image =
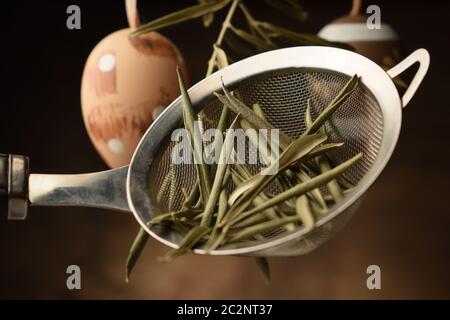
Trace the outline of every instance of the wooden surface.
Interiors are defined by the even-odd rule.
[[[124,267],[127,251],[139,227],[130,215],[93,209],[73,208],[31,208],[28,221],[17,222],[6,221],[5,202],[1,201],[0,242],[0,298],[126,298],[163,299],[190,298],[255,299],[261,298],[288,299],[336,299],[359,298],[379,299],[450,298],[450,211],[447,204],[450,177],[448,131],[450,108],[448,104],[449,72],[448,50],[442,42],[447,30],[449,3],[435,1],[433,6],[422,3],[380,1],[383,21],[389,22],[400,33],[405,53],[420,47],[429,48],[432,59],[429,75],[404,113],[401,136],[396,150],[387,168],[370,190],[360,210],[343,231],[317,251],[303,257],[271,259],[273,279],[271,286],[265,286],[251,260],[245,258],[185,256],[169,264],[161,264],[155,259],[167,249],[155,241],[149,242],[129,284],[124,284]],[[82,31],[68,31],[65,27],[67,1],[41,1],[35,4],[9,3],[10,8],[1,11],[2,21],[6,22],[2,32],[7,38],[2,46],[9,56],[1,61],[2,97],[0,124],[0,151],[30,155],[32,173],[77,173],[102,170],[105,166],[93,149],[83,126],[79,102],[79,86],[84,62],[93,46],[107,34],[126,25],[126,16],[122,2],[79,2],[82,10]],[[212,43],[218,30],[217,24],[206,32],[197,20],[163,32],[177,44],[185,56],[194,82],[203,76]],[[288,23],[297,30],[318,31],[322,25],[347,11],[345,5],[329,1],[305,1],[304,5],[310,12],[310,20],[304,24]],[[180,1],[168,8],[162,6],[163,0],[140,5],[143,16],[149,20],[183,5]],[[369,291],[366,287],[366,267],[372,264],[380,265],[382,273],[382,291]],[[78,264],[82,271],[82,290],[66,290],[66,266]],[[256,14],[262,18],[272,15],[260,5]]]

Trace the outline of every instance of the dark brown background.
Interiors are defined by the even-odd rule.
[[[292,299],[341,298],[450,298],[450,214],[447,202],[449,195],[449,159],[448,130],[450,111],[449,98],[448,25],[450,6],[448,1],[370,1],[381,5],[383,21],[390,23],[399,32],[406,54],[422,46],[431,52],[432,62],[428,76],[404,114],[401,137],[396,150],[387,168],[371,189],[360,211],[340,234],[315,252],[303,257],[271,259],[273,281],[270,287],[265,287],[251,260],[233,257],[216,258],[188,255],[168,264],[156,263],[156,257],[166,249],[155,241],[150,241],[135,270],[130,284],[124,284],[124,265],[129,246],[139,226],[130,215],[93,209],[71,208],[31,208],[28,221],[20,222],[6,221],[5,201],[1,201],[0,242],[0,298],[221,298],[228,299],[287,298]],[[30,155],[32,172],[53,173],[79,173],[101,170],[106,168],[89,141],[82,122],[79,98],[80,80],[84,61],[97,42],[109,33],[126,26],[123,1],[45,1],[31,2],[15,1],[1,6],[2,40],[1,79],[0,152]],[[186,58],[193,82],[202,78],[213,41],[218,33],[218,24],[205,32],[198,20],[162,31],[178,45]],[[279,20],[299,31],[316,32],[327,22],[347,12],[351,1],[320,1],[304,0],[303,4],[310,11],[310,19],[302,25],[266,10],[264,5],[256,4],[257,17]],[[184,1],[140,1],[140,12],[149,20],[184,6]],[[82,11],[82,31],[66,30],[66,6],[78,2]],[[369,291],[366,287],[366,267],[371,264],[379,264],[382,270],[382,291]],[[82,291],[66,290],[66,266],[77,263],[82,269]]]

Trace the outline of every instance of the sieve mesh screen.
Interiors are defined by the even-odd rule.
[[[307,98],[311,99],[313,119],[325,108],[344,86],[350,78],[346,75],[331,71],[319,69],[302,69],[289,69],[257,75],[229,88],[238,92],[243,101],[249,106],[259,103],[270,123],[293,138],[298,137],[305,129],[305,123],[304,116],[307,104]],[[334,142],[345,142],[344,146],[331,154],[331,160],[338,163],[346,160],[360,152],[363,152],[363,159],[346,173],[353,180],[357,182],[365,175],[375,160],[382,142],[383,130],[383,114],[376,99],[364,85],[360,84],[356,90],[324,126],[326,130],[330,140]],[[167,142],[160,150],[159,154],[150,169],[149,178],[149,189],[150,195],[157,205],[160,213],[179,209],[196,181],[196,173],[194,165],[173,165],[171,159],[172,150],[175,144],[167,136]],[[203,130],[210,128],[216,128],[223,107],[214,97],[195,107],[199,112],[198,116]],[[253,173],[258,166],[249,168]],[[272,186],[272,192],[276,193]]]

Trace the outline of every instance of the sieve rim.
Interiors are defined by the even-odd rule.
[[[284,69],[312,68],[332,71],[341,73],[350,77],[355,73],[360,75],[362,84],[372,93],[378,103],[383,115],[383,136],[379,151],[373,164],[352,192],[347,195],[342,202],[330,208],[330,213],[316,221],[316,229],[335,218],[360,198],[375,181],[385,167],[391,156],[395,147],[400,133],[402,113],[400,96],[390,76],[379,66],[374,62],[354,52],[338,48],[310,46],[312,47],[295,47],[275,50],[259,54],[235,63],[221,70],[202,80],[188,90],[194,107],[213,93],[221,88],[221,78],[227,86],[232,86],[250,77]],[[137,177],[149,172],[141,166],[151,164],[160,144],[176,121],[173,119],[181,119],[182,96],[180,96],[171,103],[148,129],[139,143],[131,160],[127,177],[127,197],[129,206],[139,224],[154,238],[172,248],[178,248],[176,244],[162,237],[147,226],[144,217],[145,212],[155,207],[150,198],[142,199],[142,186],[137,181]],[[256,242],[249,246],[236,246],[220,248],[213,251],[207,252],[201,248],[194,249],[193,253],[216,255],[254,255],[273,250],[277,247],[304,236],[309,232],[303,227],[288,233],[284,233],[269,239]]]

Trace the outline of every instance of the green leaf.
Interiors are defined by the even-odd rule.
[[[259,174],[248,180],[233,192],[230,197],[230,201],[235,201],[231,206],[229,210],[230,212],[228,215],[229,219],[233,219],[245,210],[257,195],[272,181],[277,177],[277,175],[294,163],[309,154],[312,150],[325,141],[327,137],[321,133],[316,135],[302,136],[294,141],[279,157],[279,168],[276,174],[270,175],[265,175]]]
[[[219,197],[218,211],[217,220],[217,224],[222,220],[224,215],[226,212],[228,204],[227,202],[228,194],[228,187],[230,179],[232,175],[230,168],[228,166],[223,182],[221,193]]]
[[[165,262],[169,262],[174,258],[179,256],[191,250],[210,230],[210,228],[198,225],[192,228],[188,233],[182,240],[179,245],[179,248],[168,251],[164,256],[159,258],[160,261]]]
[[[342,199],[342,197],[338,196],[342,194],[341,190],[336,180],[334,179],[328,183],[328,187],[331,193],[338,199]],[[309,131],[313,125],[314,121],[313,123],[311,112],[311,102],[309,98],[307,101],[307,107],[305,113],[305,119],[306,127]],[[319,200],[318,203],[321,208],[326,210],[327,208],[326,204],[319,189],[313,190],[314,196]],[[319,167],[322,173],[323,172],[330,169],[330,166],[325,157],[319,162]],[[322,126],[318,131],[325,132],[325,128]],[[321,197],[319,199],[316,197]]]
[[[258,116],[265,121],[268,121],[266,116],[265,115],[263,110],[262,109],[261,105],[258,103],[254,103],[256,104],[253,104],[252,108],[256,115]]]
[[[312,127],[313,123],[311,112],[311,101],[308,97],[307,102],[307,107],[305,113],[305,120],[306,128],[309,129]]]
[[[126,276],[125,280],[128,284],[129,280],[129,277],[147,241],[149,237],[148,233],[142,228],[141,227],[129,251],[129,253],[126,262]]]
[[[206,29],[207,28],[213,23],[214,19],[214,14],[212,13],[210,13],[203,16],[202,17],[203,25]],[[215,1],[213,0],[199,0],[197,1],[201,4],[207,4]]]
[[[329,143],[323,144],[313,149],[304,159],[306,161],[311,160],[319,156],[327,153],[328,152],[333,150],[334,149],[342,147],[345,144],[341,142],[331,142],[333,143]]]
[[[355,91],[359,84],[359,77],[355,74],[346,84],[341,90],[338,94],[330,103],[320,114],[314,121],[306,131],[305,134],[309,134],[317,132],[323,125],[342,104],[348,99],[351,94]]]
[[[183,208],[179,211],[171,212],[160,214],[156,216],[149,221],[149,225],[153,225],[158,224],[164,221],[171,220],[178,218],[179,218],[185,217],[190,218],[194,217],[203,211],[200,209],[196,209],[188,207],[189,208]]]
[[[229,64],[227,56],[224,50],[221,48],[216,44],[213,45],[214,50],[216,53],[216,57],[217,67],[220,69],[222,69],[228,66]]]
[[[254,260],[263,278],[266,285],[269,285],[270,283],[270,269],[267,258],[261,257],[255,257]]]
[[[336,179],[332,179],[327,185],[328,189],[334,200],[336,204],[344,198],[343,192]],[[323,157],[319,157],[317,160],[320,169],[322,173],[324,173],[332,169],[328,161]]]
[[[211,183],[209,173],[209,168],[203,160],[202,144],[201,137],[197,137],[196,132],[201,133],[195,120],[196,116],[188,93],[184,85],[184,80],[180,69],[177,66],[177,72],[180,90],[183,98],[183,111],[185,127],[189,132],[192,142],[191,144],[197,171],[201,197],[204,204],[207,202],[211,191]]]
[[[299,221],[299,216],[289,216],[287,217],[283,217],[278,219],[265,222],[254,225],[243,229],[235,233],[229,238],[227,242],[237,242],[248,239],[256,235],[262,235],[273,230],[291,223]]]
[[[249,108],[241,101],[232,95],[222,83],[222,89],[225,94],[225,96],[218,93],[214,93],[217,98],[225,105],[237,114],[241,114],[241,116],[253,125],[257,130],[262,129],[275,130],[276,128],[266,121],[257,116],[255,112]],[[292,140],[291,138],[280,130],[279,131],[280,136],[279,137],[282,150],[287,147]]]
[[[318,188],[313,190],[310,193],[311,198],[312,198],[318,203],[320,207],[325,208],[326,208],[326,204],[319,189]],[[287,170],[286,173],[287,174],[292,176],[296,176],[300,182],[304,182],[311,179],[311,177],[304,171],[306,170],[301,170],[297,173],[292,172],[291,170]],[[256,103],[256,104],[253,105],[253,109],[258,116],[267,121],[267,119],[260,105]],[[309,119],[311,122],[312,123],[312,119]],[[309,104],[309,100],[308,98],[308,102]],[[308,122],[308,118],[306,121]],[[307,110],[308,112],[308,107]]]
[[[219,121],[217,126],[217,130],[224,134],[228,122],[230,111],[229,107],[224,106],[223,107]],[[215,175],[218,163],[211,163],[210,168],[211,176]],[[214,140],[214,145],[213,150],[217,150],[217,145],[219,142],[219,140],[215,141]]]
[[[297,214],[302,222],[304,226],[307,230],[311,230],[315,227],[314,226],[315,223],[313,214],[311,210],[309,202],[307,197],[303,195],[303,196],[298,197],[296,200],[296,210]]]
[[[314,189],[308,194],[311,198],[315,200],[320,207],[324,209],[326,208],[326,204],[321,192],[319,188],[315,188],[317,189]],[[305,182],[311,179],[311,178],[304,170],[300,170],[300,172],[296,174],[301,182]]]
[[[277,174],[269,175],[258,174],[252,177],[240,186],[234,190],[229,199],[229,204],[233,206],[239,197],[250,190],[259,190],[261,186],[265,186],[274,179],[276,175],[296,162],[298,162],[301,158],[305,156],[320,144],[326,141],[327,137],[323,133],[318,135],[302,136],[291,143],[272,165],[278,165],[279,167]]]
[[[229,166],[224,178],[221,192],[219,197],[218,206],[217,219],[216,217],[215,225],[207,242],[206,246],[207,250],[211,250],[211,248],[218,236],[219,229],[218,225],[223,218],[228,208],[228,184],[232,174]]]
[[[303,194],[328,182],[344,172],[359,161],[362,157],[362,153],[361,153],[332,169],[320,175],[313,178],[309,181],[295,186],[290,189],[279,194],[275,196],[268,201],[261,205],[246,212],[246,216],[248,216],[256,213],[273,206],[286,200]]]
[[[232,132],[225,135],[225,140],[222,146],[213,184],[211,190],[210,195],[206,203],[205,208],[201,222],[201,226],[209,227],[211,222],[213,212],[217,204],[222,187],[223,179],[226,173],[228,166],[229,161],[228,160],[230,155],[233,148],[233,142],[234,142]],[[233,122],[230,127],[230,129],[233,129],[239,117],[239,114]]]
[[[210,14],[220,10],[226,6],[231,0],[218,0],[216,1],[209,1],[202,4],[195,5],[181,10],[167,15],[154,20],[148,23],[142,25],[131,34],[133,35],[138,35],[147,33],[165,28],[174,25]]]
[[[195,205],[199,197],[199,185],[198,181],[196,181],[194,186],[191,191],[189,195],[185,200],[182,206],[183,210],[184,209],[190,208]]]

